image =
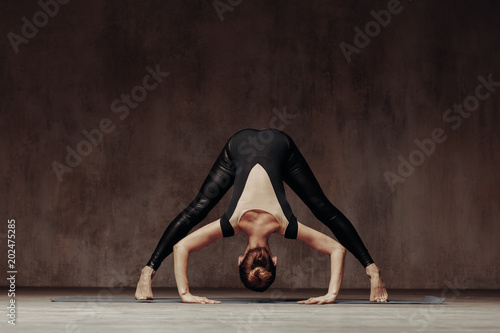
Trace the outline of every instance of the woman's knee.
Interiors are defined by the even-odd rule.
[[[335,217],[339,213],[338,209],[333,206],[326,198],[318,197],[312,197],[311,200],[310,208],[316,218],[325,223],[326,221]]]

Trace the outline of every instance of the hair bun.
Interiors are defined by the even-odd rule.
[[[262,268],[263,267],[255,267],[250,271],[249,276],[251,277],[258,278],[261,272]]]
[[[257,266],[251,270],[250,275],[251,276],[260,280],[264,280],[272,275],[271,274],[271,273],[263,267]]]

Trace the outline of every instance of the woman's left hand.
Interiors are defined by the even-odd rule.
[[[327,295],[316,297],[312,297],[306,300],[300,301],[299,301],[296,303],[303,304],[316,304],[320,305],[323,304],[327,304],[334,303],[337,297],[337,295],[333,294],[325,294]]]
[[[216,300],[212,300],[205,297],[197,296],[196,296],[189,293],[186,294],[181,296],[181,299],[183,303],[190,303],[209,304],[220,304],[221,302]]]

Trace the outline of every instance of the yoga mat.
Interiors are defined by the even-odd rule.
[[[182,303],[180,298],[157,298],[153,300],[137,300],[134,298],[103,298],[81,297],[59,297],[50,299],[53,302],[113,302],[136,303]],[[369,300],[363,299],[337,299],[334,304],[440,304],[444,303],[445,298],[441,298],[432,296],[426,296],[419,300],[389,300],[388,302],[384,303],[369,302]],[[238,304],[261,303],[296,304],[297,301],[306,299],[305,298],[299,299],[259,299],[237,298],[213,298],[209,297],[209,299],[219,300],[223,303],[234,303]]]

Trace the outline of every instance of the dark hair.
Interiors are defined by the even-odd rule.
[[[269,286],[274,282],[276,273],[276,268],[269,252],[266,248],[260,247],[249,249],[239,267],[240,278],[245,287],[253,291],[262,292],[268,289]]]

